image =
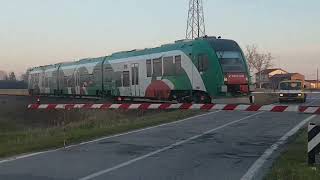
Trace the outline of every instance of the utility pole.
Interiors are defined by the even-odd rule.
[[[319,89],[319,69],[317,67],[317,76],[316,89]]]
[[[205,36],[206,35],[205,30],[205,24],[203,8],[203,4],[202,0],[190,0],[189,3],[188,18],[187,22],[186,39],[193,39]]]

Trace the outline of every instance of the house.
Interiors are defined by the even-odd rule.
[[[308,89],[320,89],[320,82],[316,80],[305,80],[305,84]]]
[[[288,72],[280,68],[276,68],[274,69],[269,69],[263,70],[255,74],[256,80],[256,84],[258,88],[272,88],[272,84],[270,80],[271,77],[277,74],[288,74]]]
[[[290,80],[298,80],[303,82],[304,84],[305,80],[305,76],[299,73],[289,73],[285,74],[276,74],[270,78],[271,86],[271,88],[276,89],[278,88],[279,84],[281,81]]]

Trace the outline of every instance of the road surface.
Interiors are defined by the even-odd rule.
[[[0,179],[11,180],[19,180],[23,179],[34,180],[71,180],[75,179],[86,180],[104,180],[108,179],[121,180],[208,180],[214,179],[221,180],[237,180],[248,176],[248,170],[255,170],[254,179],[261,179],[273,161],[283,148],[283,145],[273,151],[271,156],[263,158],[273,145],[299,124],[307,120],[320,118],[319,116],[295,113],[247,112],[234,112],[216,111],[208,114],[198,116],[173,123],[106,138],[73,147],[22,157],[16,160],[8,160],[0,161]],[[320,94],[309,95],[306,105],[320,106]],[[261,167],[255,165],[260,163]]]

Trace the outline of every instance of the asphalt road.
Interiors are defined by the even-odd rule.
[[[23,179],[34,180],[67,180],[76,179],[87,180],[91,179],[96,180],[152,180],[210,180],[214,179],[221,180],[240,180],[263,154],[281,138],[300,123],[312,115],[289,113],[251,112],[228,112],[216,111],[208,114],[199,116],[173,123],[112,137],[106,138],[89,143],[68,148],[25,157],[16,160],[0,161],[0,179],[9,180],[19,180]],[[256,175],[254,179],[261,179],[283,147],[282,145],[266,161]],[[320,94],[309,95],[307,105],[320,105]],[[313,118],[320,119],[320,115]]]

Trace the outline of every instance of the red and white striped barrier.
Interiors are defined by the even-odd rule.
[[[320,114],[320,107],[307,106],[289,105],[288,106],[282,105],[263,105],[265,106],[257,105],[246,105],[224,104],[186,104],[188,103],[180,104],[171,104],[167,103],[161,104],[141,103],[143,104],[30,104],[27,109],[34,110],[61,110],[84,109],[95,109],[106,110],[113,109],[136,110],[167,110],[174,109],[189,110],[187,109],[194,110],[214,110],[237,111],[252,111],[250,112],[258,111],[281,112],[296,112],[312,114]]]

